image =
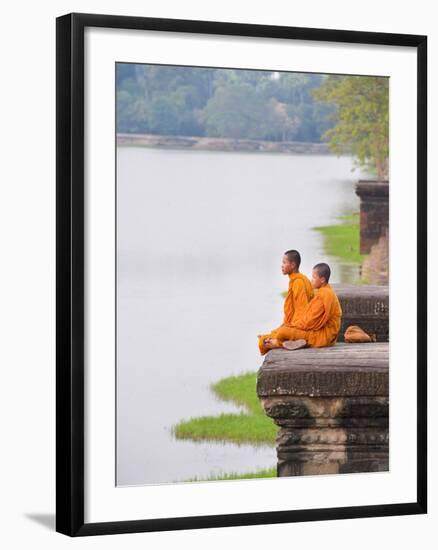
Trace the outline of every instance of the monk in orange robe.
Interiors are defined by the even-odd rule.
[[[267,334],[258,335],[260,353],[263,355],[271,348],[271,342],[277,338],[278,331],[283,327],[292,327],[293,320],[304,312],[307,305],[313,296],[313,291],[312,286],[308,278],[299,272],[299,267],[301,262],[301,258],[299,252],[295,250],[288,250],[283,256],[281,269],[283,274],[288,275],[289,279],[288,291],[284,303],[284,316],[282,325]]]
[[[281,347],[288,349],[298,349],[302,347],[325,347],[334,345],[340,331],[342,310],[338,299],[333,289],[329,284],[330,268],[326,263],[319,263],[312,270],[312,286],[316,290],[315,297],[311,300],[302,314],[294,319],[291,327],[285,326],[279,328],[274,339],[269,343],[270,349]]]

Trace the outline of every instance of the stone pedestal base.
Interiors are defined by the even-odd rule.
[[[280,428],[276,442],[278,463],[277,468],[278,476],[310,475],[340,473],[388,471],[389,434],[388,429],[388,344],[337,344],[331,348],[290,351],[280,349],[268,352],[258,374],[257,392],[266,413]]]
[[[384,397],[380,398],[325,398],[286,397],[262,399],[265,412],[281,427],[276,440],[278,463],[277,471],[279,476],[326,474],[335,473],[383,471],[388,470],[388,399]]]

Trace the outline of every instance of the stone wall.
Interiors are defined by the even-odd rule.
[[[363,280],[372,285],[388,285],[389,279],[389,244],[388,231],[385,232],[376,243],[372,245],[369,255],[364,260],[361,270],[361,276]]]
[[[333,288],[337,294],[342,308],[341,328],[338,337],[338,341],[343,341],[346,328],[351,325],[358,325],[367,333],[376,335],[377,342],[387,342],[389,337],[389,291],[388,286],[380,285],[351,285],[333,284]]]
[[[361,180],[356,184],[356,192],[360,199],[360,254],[367,254],[371,251],[371,247],[378,242],[381,236],[387,233],[389,224],[389,181]]]
[[[117,145],[128,146],[156,147],[163,148],[220,151],[267,152],[273,152],[291,154],[332,154],[329,149],[327,143],[318,143],[296,142],[289,141],[279,142],[250,139],[217,138],[209,137],[177,136],[167,136],[147,134],[117,134]]]

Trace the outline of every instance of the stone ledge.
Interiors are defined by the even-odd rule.
[[[257,393],[259,397],[290,395],[319,397],[376,396],[388,396],[389,378],[388,368],[389,360],[389,345],[384,343],[350,344],[338,343],[331,347],[325,348],[309,348],[301,350],[291,351],[280,349],[271,350],[266,355],[263,364],[259,370],[257,380]]]
[[[373,200],[380,200],[387,201],[389,196],[389,180],[359,180],[356,185],[356,194],[361,198],[365,197],[369,197]]]

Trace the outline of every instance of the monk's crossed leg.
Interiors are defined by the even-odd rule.
[[[289,340],[300,340],[304,339],[308,343],[308,332],[295,328],[287,326],[282,326],[270,332],[272,333],[259,336],[259,350],[262,355],[266,354],[268,351],[274,347],[282,347],[282,342]],[[277,345],[275,345],[272,347],[266,344],[265,340],[269,338],[275,340]]]
[[[308,339],[308,333],[303,330],[287,326],[283,326],[276,331],[276,337],[280,345],[285,341],[290,340],[299,340],[304,339],[307,343]]]
[[[258,342],[260,353],[263,355],[267,353],[272,347],[268,347],[265,343],[266,338],[267,339],[277,339],[278,329],[274,329],[268,334],[263,334],[258,337]]]

